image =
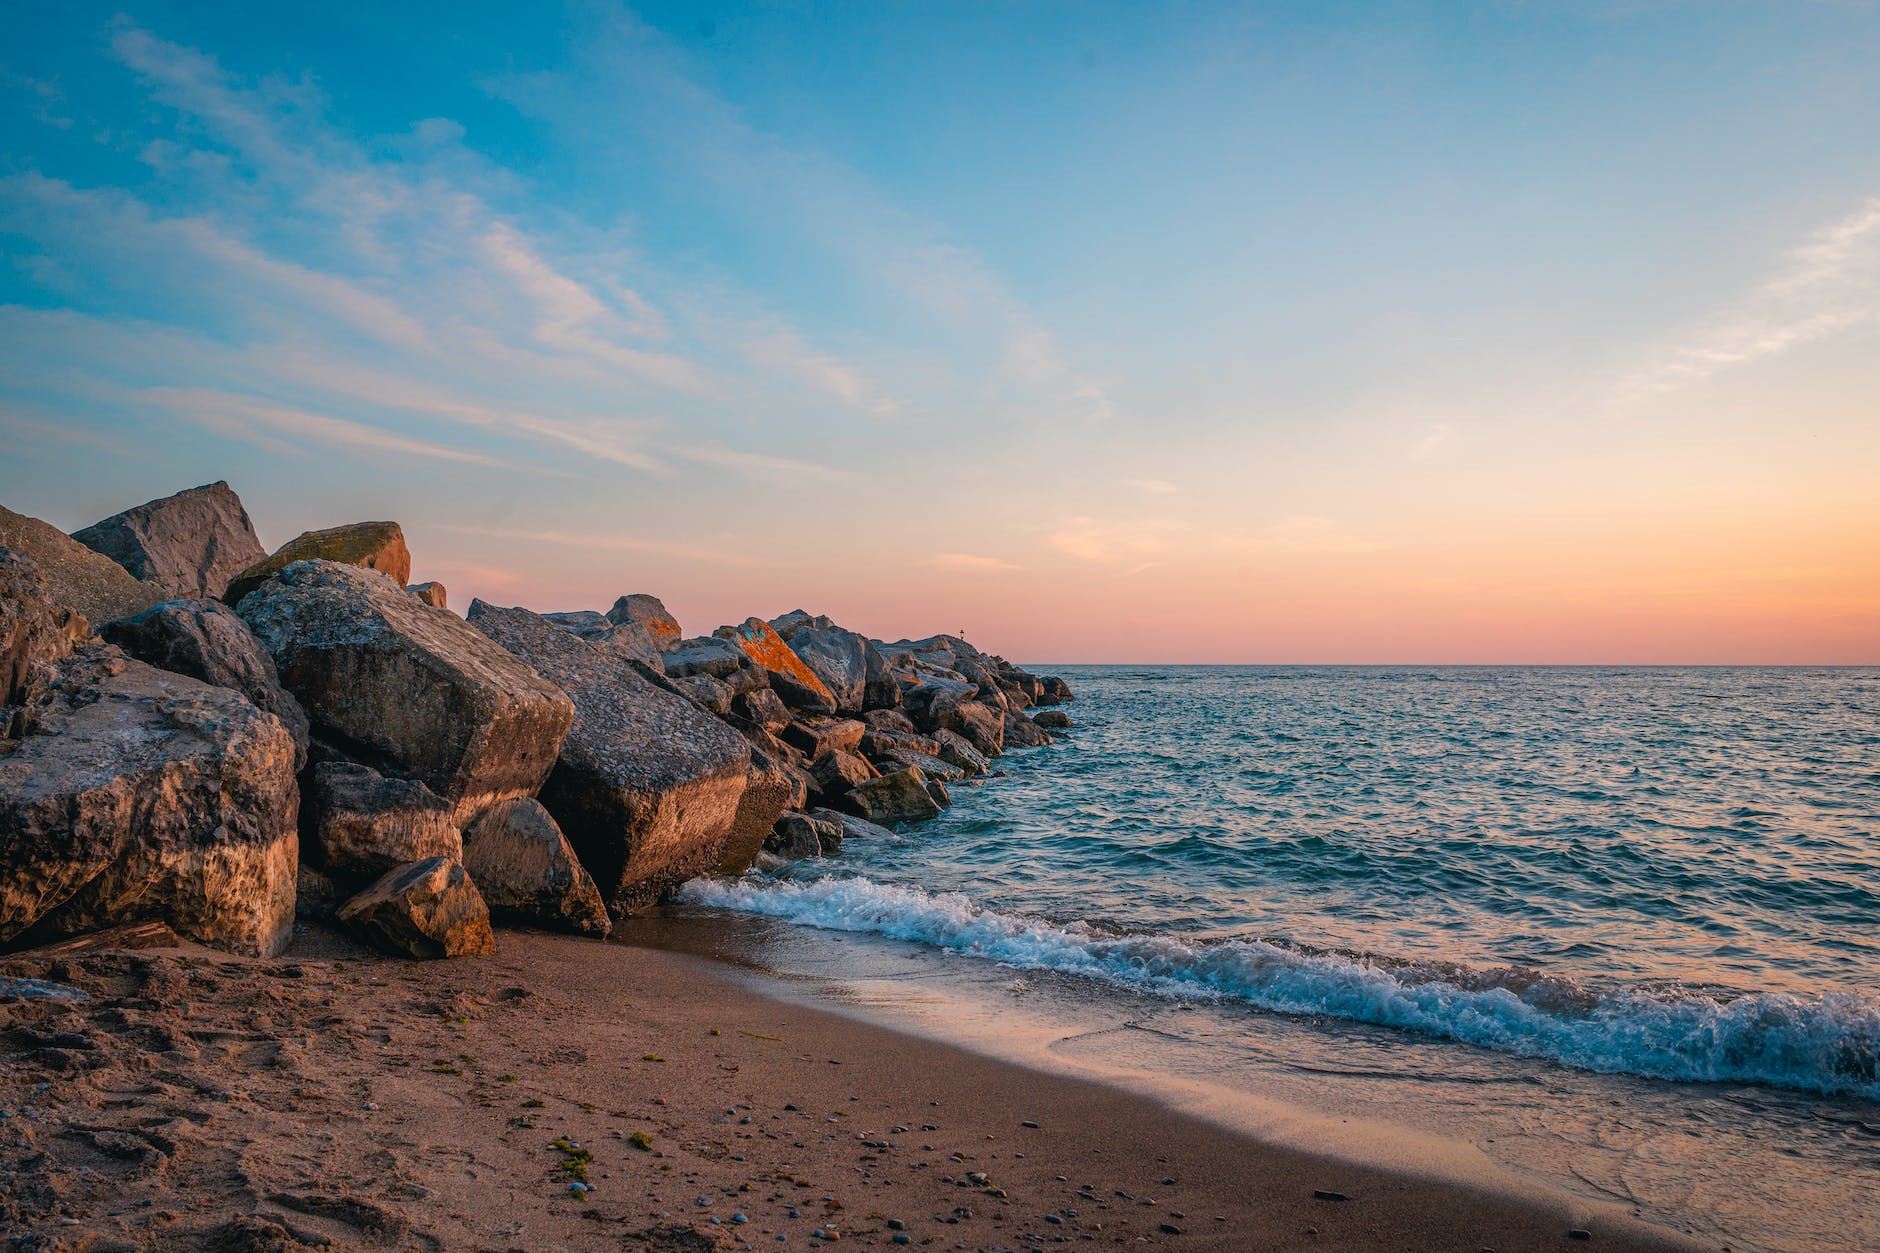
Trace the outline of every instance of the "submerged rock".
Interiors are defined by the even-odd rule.
[[[427,959],[487,954],[496,948],[488,909],[464,867],[451,857],[436,856],[395,868],[339,907],[336,918],[371,944],[395,954]]]
[[[1031,716],[1031,720],[1040,727],[1049,730],[1067,730],[1073,725],[1070,716],[1060,709],[1051,708],[1041,710]]]
[[[612,929],[602,895],[550,813],[534,798],[514,798],[496,804],[472,820],[463,831],[463,863],[495,919],[604,938]]]
[[[746,787],[751,748],[733,729],[679,697],[655,686],[620,658],[594,647],[527,610],[498,608],[476,600],[469,610],[469,623],[562,690],[574,701],[573,725],[539,798],[557,820],[616,916],[653,901],[683,880],[712,869],[722,856]]]
[[[303,560],[316,560],[359,567],[380,572],[403,589],[410,577],[411,558],[400,526],[393,521],[355,523],[317,531],[304,532],[232,579],[223,594],[224,601],[238,607],[241,600],[285,567]]]
[[[573,707],[562,693],[462,619],[419,602],[386,576],[353,565],[308,560],[284,568],[244,600],[237,610],[275,661],[283,683],[308,712],[316,735],[344,744],[346,755],[421,780],[464,817],[508,797],[535,794],[549,774],[573,717]]]
[[[273,956],[291,937],[297,859],[295,745],[282,723],[235,692],[133,661],[108,644],[93,644],[59,664],[51,688],[35,709],[31,732],[0,760],[0,942],[26,933],[51,937],[137,921],[160,920],[192,939],[236,952]]]
[[[296,768],[305,764],[309,738],[309,719],[297,700],[281,684],[273,660],[241,619],[220,600],[198,598],[163,602],[142,612],[104,624],[102,635],[137,659],[166,670],[240,692],[261,709],[278,717],[296,742]]]
[[[462,839],[450,805],[419,781],[385,777],[370,768],[350,763],[326,762],[313,766],[303,802],[302,828],[306,841],[302,854],[336,881],[356,883],[373,879],[396,867],[438,855],[462,860]]]
[[[0,546],[11,549],[32,560],[46,596],[55,604],[78,612],[93,625],[136,612],[166,598],[160,588],[136,580],[112,559],[96,552],[46,522],[0,507]]]
[[[73,539],[116,562],[135,578],[152,584],[170,598],[220,597],[233,578],[267,557],[240,499],[225,482],[219,481],[139,505],[73,533]]]

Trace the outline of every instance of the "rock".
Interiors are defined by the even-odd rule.
[[[291,937],[298,849],[293,741],[281,723],[235,692],[133,661],[113,647],[98,642],[58,664],[55,682],[35,711],[32,729],[0,762],[0,942],[32,929],[37,936],[52,937],[135,921],[161,920],[194,940],[245,954],[276,955]]]
[[[656,670],[663,669],[662,653],[657,643],[644,626],[633,622],[615,623],[604,615],[593,611],[572,611],[542,615],[545,619],[599,647],[609,650],[629,659],[642,662]]]
[[[866,642],[863,706],[865,711],[898,709],[902,702],[900,685],[887,663],[887,658],[873,640]]]
[[[446,856],[435,856],[395,868],[343,904],[337,912],[338,920],[371,944],[391,953],[425,959],[487,954],[495,949],[488,908],[461,863]]]
[[[873,760],[898,751],[908,751],[928,756],[939,757],[939,741],[917,734],[903,734],[870,729],[861,739],[860,750],[862,755]]]
[[[463,864],[495,919],[605,938],[612,928],[600,891],[549,812],[534,798],[520,797],[502,801],[479,814],[463,830]]]
[[[329,921],[344,898],[335,883],[320,870],[303,862],[298,868],[296,882],[295,917],[313,921]]]
[[[305,532],[231,579],[221,598],[238,609],[241,600],[286,567],[302,560],[316,560],[380,571],[401,588],[409,581],[411,560],[400,526],[392,521],[354,523],[324,530]]]
[[[940,715],[939,722],[941,728],[955,731],[962,735],[983,755],[989,758],[999,755],[1003,750],[1005,731],[1005,721],[1002,713],[980,702],[966,701],[953,706]]]
[[[47,665],[65,658],[90,636],[90,626],[82,613],[54,601],[34,561],[22,553],[0,547],[0,706],[10,706],[23,699],[28,678],[36,665]]]
[[[831,624],[819,625],[806,621],[794,627],[787,643],[789,649],[820,682],[832,698],[836,709],[841,712],[858,713],[863,710],[867,673],[868,641],[859,634]]]
[[[767,674],[770,686],[792,707],[816,712],[833,713],[836,707],[835,698],[812,670],[790,648],[764,620],[753,617],[736,627],[721,627],[713,634],[718,638],[729,640]]]
[[[240,617],[220,600],[198,598],[163,602],[136,614],[103,625],[103,637],[140,661],[241,693],[259,708],[278,717],[294,739],[297,770],[305,765],[309,741],[309,719],[297,700],[282,685],[272,659]]]
[[[838,749],[830,749],[811,762],[810,771],[820,793],[826,797],[836,797],[848,792],[858,785],[879,777],[878,773],[863,757]]]
[[[362,765],[325,761],[314,766],[309,774],[302,810],[303,856],[339,883],[356,885],[376,878],[399,866],[437,856],[462,860],[462,839],[450,805],[419,781],[386,777]]]
[[[761,727],[770,728],[780,727],[790,722],[790,713],[775,692],[766,687],[741,694],[734,699],[731,706],[734,713]]]
[[[405,590],[410,595],[429,606],[439,609],[448,609],[447,589],[441,582],[428,581],[421,583],[408,585]]]
[[[800,787],[789,771],[781,763],[758,751],[753,750],[744,793],[739,801],[736,815],[715,872],[721,874],[740,874],[749,867],[763,848],[780,815],[798,798]]]
[[[883,771],[890,771],[911,766],[917,767],[930,782],[953,783],[966,777],[966,771],[937,756],[907,748],[893,748],[873,758],[877,768]]]
[[[928,779],[925,784],[925,788],[935,804],[943,808],[950,806],[951,802],[950,794],[943,783],[936,779]]]
[[[1062,730],[1069,729],[1072,725],[1069,715],[1060,709],[1051,708],[1042,710],[1036,714],[1031,715],[1031,720],[1040,727],[1049,730]]]
[[[797,813],[787,813],[780,816],[765,847],[770,851],[792,859],[811,859],[838,853],[844,832],[839,824]]]
[[[0,507],[0,547],[9,548],[32,560],[45,593],[54,605],[74,610],[94,625],[136,612],[166,598],[160,589],[136,580],[112,559],[96,552],[47,523]]]
[[[961,678],[930,671],[922,671],[901,681],[902,704],[918,728],[929,731],[950,725],[950,715],[959,705],[972,700],[977,691],[977,686]]]
[[[729,679],[741,671],[756,671],[755,663],[730,641],[714,638],[697,638],[668,645],[661,658],[662,668],[669,678],[676,679],[702,674],[721,679]]]
[[[721,718],[731,715],[734,704],[733,692],[728,684],[709,675],[700,674],[670,680],[673,688],[702,710]]]
[[[576,707],[573,726],[539,798],[555,817],[616,916],[651,902],[685,879],[712,869],[722,857],[748,783],[751,748],[731,727],[649,682],[618,657],[596,648],[523,609],[501,609],[474,600],[469,623],[567,693]]]
[[[885,824],[917,822],[940,815],[941,808],[926,789],[926,779],[918,769],[910,767],[889,773],[851,788],[841,799],[842,807],[874,823]]]
[[[869,710],[862,715],[864,723],[874,730],[906,735],[917,735],[920,731],[905,712],[898,708]]]
[[[243,601],[237,611],[272,657],[283,682],[307,711],[316,735],[343,743],[346,756],[425,783],[465,819],[498,800],[537,793],[552,767],[573,716],[573,706],[563,694],[459,617],[419,602],[386,576],[353,565],[309,560],[285,567]]]
[[[1004,747],[1035,747],[1052,743],[1052,738],[1040,725],[1021,711],[1006,711],[1002,716],[1002,736]]]
[[[661,648],[678,643],[682,635],[680,625],[657,597],[647,594],[629,594],[619,598],[606,616],[615,623],[637,625],[646,631]]]
[[[840,827],[845,839],[869,838],[894,840],[895,833],[858,816],[827,808],[816,808],[808,811],[809,816],[833,823]]]
[[[157,587],[167,598],[219,597],[234,577],[267,557],[239,497],[225,483],[220,481],[139,505],[73,533],[72,538],[114,561],[133,577]]]
[[[1071,691],[1063,679],[1055,676],[1040,676],[1038,680],[1041,690],[1035,702],[1040,705],[1055,705],[1069,702],[1073,699]]]
[[[959,733],[948,729],[941,729],[935,733],[935,740],[938,746],[937,754],[944,760],[960,769],[969,777],[977,777],[990,773],[991,762]]]
[[[784,740],[804,753],[805,757],[812,760],[828,751],[857,752],[868,729],[867,724],[851,720],[838,720],[818,718],[807,718],[787,724],[780,734]]]

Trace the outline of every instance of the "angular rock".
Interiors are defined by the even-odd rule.
[[[615,623],[604,615],[593,611],[572,611],[542,615],[545,619],[599,647],[609,650],[629,659],[639,661],[657,670],[664,668],[659,645],[645,627],[635,622]]]
[[[779,818],[796,797],[799,789],[795,780],[784,767],[761,752],[753,751],[744,793],[739,802],[736,816],[715,872],[721,874],[738,874],[747,869],[766,845],[767,839]]]
[[[1002,716],[1002,738],[1004,747],[1035,747],[1052,743],[1052,737],[1037,723],[1021,711],[1006,711]]]
[[[867,710],[863,715],[863,720],[867,726],[874,730],[915,736],[920,731],[905,712],[898,708],[888,709]]]
[[[463,863],[495,920],[605,938],[613,928],[600,892],[550,813],[534,798],[519,797],[499,802],[474,818],[463,830]]]
[[[493,953],[495,946],[488,908],[461,863],[449,857],[435,856],[395,868],[340,906],[336,918],[369,943],[394,954],[429,959]]]
[[[297,700],[281,684],[273,660],[238,615],[220,600],[198,598],[163,602],[136,614],[104,624],[102,635],[130,655],[149,664],[241,693],[259,708],[280,718],[296,744],[296,768],[304,767],[309,741],[309,719]]]
[[[989,758],[999,755],[1003,751],[1005,731],[1005,719],[1002,713],[979,701],[966,701],[953,706],[942,713],[938,720],[941,729],[954,730],[963,736],[983,755]]]
[[[926,788],[926,779],[918,769],[910,767],[889,773],[854,787],[841,798],[839,806],[876,824],[912,823],[939,816],[941,809]]]
[[[934,739],[938,746],[937,755],[950,764],[959,768],[969,777],[977,777],[989,773],[991,769],[990,761],[973,746],[971,742],[957,732],[945,728],[935,732]]]
[[[901,689],[893,671],[889,668],[886,655],[874,641],[866,641],[863,710],[868,711],[897,709],[902,703]]]
[[[879,771],[889,772],[910,766],[917,767],[930,782],[953,783],[966,777],[966,771],[937,756],[910,749],[903,748],[889,750],[873,759]]]
[[[374,879],[399,866],[437,856],[462,860],[463,842],[450,805],[419,781],[386,777],[362,765],[323,761],[310,771],[302,809],[303,856],[337,882],[356,884]]]
[[[831,798],[847,793],[855,787],[878,777],[878,773],[863,757],[838,749],[831,749],[820,755],[810,766],[810,772],[822,796]]]
[[[867,675],[869,644],[862,635],[831,624],[821,625],[806,621],[793,627],[787,646],[822,684],[839,712],[858,713],[863,710]]]
[[[32,560],[46,594],[54,604],[76,611],[95,625],[145,608],[166,598],[160,589],[135,579],[112,559],[93,551],[46,522],[0,507],[0,547],[9,548]]]
[[[681,639],[682,632],[678,622],[657,597],[647,594],[629,594],[619,598],[606,616],[614,623],[635,625],[645,630],[662,649],[676,643]]]
[[[225,482],[219,481],[139,505],[73,533],[72,538],[116,562],[133,577],[156,586],[167,598],[220,597],[233,578],[267,557],[240,499]]]
[[[91,634],[85,615],[52,599],[33,559],[13,550],[0,547],[0,707],[15,704],[23,695],[28,677],[35,665],[46,665],[66,658]]]
[[[732,690],[725,682],[709,675],[699,674],[670,680],[672,686],[688,700],[704,711],[721,718],[731,715],[734,702]]]
[[[856,721],[809,718],[792,722],[783,728],[781,736],[785,741],[802,751],[805,757],[812,760],[829,751],[857,752],[868,729],[867,724]]]
[[[1070,702],[1073,698],[1069,687],[1064,680],[1056,676],[1040,676],[1038,680],[1040,687],[1040,692],[1035,703],[1041,705],[1054,705]]]
[[[827,808],[816,808],[808,811],[811,817],[834,823],[841,828],[844,839],[875,838],[892,840],[896,838],[895,833],[858,816]]]
[[[573,717],[573,706],[559,690],[454,614],[422,604],[386,576],[349,564],[310,560],[287,566],[243,601],[237,611],[272,657],[285,687],[302,703],[317,735],[344,744],[345,755],[425,783],[465,818],[508,796],[533,795],[549,775]]]
[[[423,603],[438,609],[448,609],[448,595],[445,585],[436,581],[423,582],[406,586],[406,592]]]
[[[943,808],[950,806],[951,802],[950,794],[945,786],[939,779],[928,779],[924,785],[929,795],[936,804]]]
[[[644,679],[626,663],[522,609],[500,609],[475,600],[469,612],[469,623],[567,693],[576,707],[573,726],[539,799],[552,812],[616,916],[651,902],[687,878],[711,870],[721,859],[747,786],[751,749],[731,727]]]
[[[860,753],[872,760],[897,751],[909,751],[938,758],[940,747],[938,740],[915,734],[906,734],[871,729],[861,738]]]
[[[714,634],[716,638],[729,640],[767,674],[770,686],[792,707],[831,714],[836,708],[835,698],[812,670],[790,648],[764,620],[752,616],[739,626],[719,628]]]
[[[695,638],[668,645],[660,660],[667,677],[675,679],[701,674],[727,680],[742,670],[756,670],[755,664],[730,641],[716,638]]]
[[[732,701],[732,712],[761,727],[770,728],[782,727],[790,721],[789,711],[775,692],[766,687],[740,694]]]
[[[1060,730],[1069,729],[1073,724],[1068,714],[1060,709],[1051,708],[1042,710],[1031,716],[1031,720],[1040,727],[1049,730]]]
[[[281,723],[235,692],[130,660],[110,645],[93,644],[57,665],[56,683],[35,710],[32,732],[0,760],[0,942],[28,931],[47,938],[135,921],[158,920],[205,944],[249,954],[276,955],[291,937],[298,849],[293,741]]]
[[[780,816],[765,846],[768,851],[796,860],[813,859],[838,852],[844,834],[840,825],[799,813],[787,813]]]
[[[356,523],[302,534],[234,577],[221,596],[228,604],[239,607],[241,600],[287,566],[303,560],[317,560],[379,571],[403,589],[409,580],[411,560],[400,526],[392,521]]]

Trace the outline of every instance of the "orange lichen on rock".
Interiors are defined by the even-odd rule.
[[[730,641],[773,676],[781,676],[833,710],[837,702],[826,686],[766,621],[752,616],[739,626],[719,628],[714,635]]]

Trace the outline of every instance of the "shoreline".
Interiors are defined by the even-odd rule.
[[[819,1230],[871,1246],[1024,1250],[1063,1242],[1184,1248],[1585,1247],[1573,1229],[1610,1248],[1704,1248],[1669,1231],[1557,1194],[1502,1195],[1261,1143],[1123,1089],[1039,1071],[764,993],[715,961],[662,949],[514,931],[494,956],[415,965],[374,955],[334,932],[303,926],[283,958],[241,958],[194,947],[4,960],[5,973],[65,981],[94,993],[84,1004],[12,997],[2,1005],[9,1051],[0,1079],[0,1161],[8,1168],[7,1225],[49,1249],[291,1249],[299,1247],[713,1249],[804,1247]],[[593,1192],[570,1193],[583,1173]]]

